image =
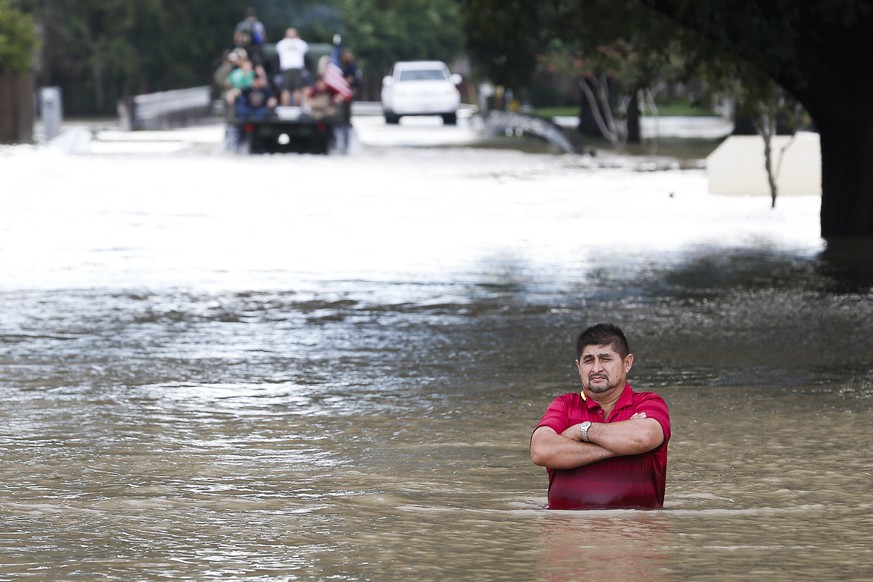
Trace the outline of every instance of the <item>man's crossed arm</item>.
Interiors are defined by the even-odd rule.
[[[663,429],[658,421],[646,417],[644,411],[633,415],[630,420],[611,423],[593,423],[588,430],[587,435],[590,442],[582,442],[580,424],[571,425],[560,434],[550,427],[542,426],[535,430],[531,439],[531,458],[534,464],[554,469],[572,469],[616,456],[640,454],[653,450],[664,441]]]

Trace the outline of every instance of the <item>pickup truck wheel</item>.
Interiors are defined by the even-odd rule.
[[[445,125],[457,125],[457,113],[452,113],[450,114],[446,114],[442,115],[443,123]]]
[[[387,113],[387,111],[384,115],[385,121],[388,124],[398,124],[401,117],[397,115],[392,113]]]

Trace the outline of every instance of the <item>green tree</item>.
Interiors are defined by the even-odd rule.
[[[335,33],[342,32],[345,44],[356,51],[360,63],[373,73],[369,80],[378,83],[383,73],[395,60],[432,58],[451,60],[462,52],[463,44],[458,3],[454,0],[301,0],[291,3],[272,0],[187,0],[180,2],[173,0],[19,0],[19,6],[36,20],[44,40],[38,72],[38,84],[61,86],[65,100],[65,110],[72,115],[113,114],[118,100],[124,96],[208,84],[223,50],[231,48],[232,30],[249,6],[254,7],[267,28],[269,41],[279,41],[287,27],[294,26],[308,42],[330,42]]]
[[[640,50],[655,51],[668,45],[667,40],[681,48],[684,59],[692,65],[704,65],[711,75],[719,78],[727,64],[743,63],[758,70],[788,92],[807,110],[820,135],[822,163],[822,186],[821,228],[822,237],[873,236],[873,110],[868,103],[873,81],[865,72],[866,59],[873,53],[873,4],[867,0],[811,0],[803,3],[790,0],[599,0],[556,0],[546,3],[529,3],[518,0],[465,0],[465,14],[479,24],[475,31],[487,30],[480,15],[518,9],[534,16],[505,18],[504,22],[527,22],[536,29],[532,33],[523,26],[500,30],[504,44],[522,35],[547,40],[574,35],[580,38],[580,47],[601,42],[604,38],[625,39]],[[562,18],[541,18],[541,10],[552,10]],[[517,64],[523,71],[527,66],[523,58]],[[492,56],[485,61],[492,64],[500,62]],[[503,56],[512,57],[512,51],[502,51]],[[504,68],[512,67],[507,57]]]
[[[680,0],[642,0],[648,5],[672,19],[685,30],[693,31],[699,40],[697,46],[690,46],[702,59],[713,60],[720,54],[728,54],[745,60],[794,96],[808,112],[819,132],[822,161],[821,233],[823,237],[873,236],[873,111],[868,104],[873,82],[865,72],[866,59],[873,53],[873,4],[864,0],[822,0],[799,3],[783,0],[756,1],[718,0],[702,3]]]
[[[117,100],[126,95],[208,84],[212,69],[222,50],[230,45],[233,26],[241,17],[249,2],[243,1],[217,3],[207,0],[187,0],[183,2],[168,0],[22,0],[20,4],[38,24],[43,39],[38,79],[40,84],[61,86],[65,97],[65,110],[71,114],[114,114]]]
[[[35,26],[31,16],[22,12],[13,6],[10,0],[0,0],[0,70],[8,72],[19,73],[27,72],[32,68],[34,53],[38,43]]]
[[[343,43],[353,48],[368,72],[370,81],[379,81],[393,63],[399,60],[442,60],[450,63],[464,51],[464,36],[461,26],[460,8],[456,0],[336,0],[343,20]]]
[[[665,18],[652,18],[652,11],[629,3],[595,0],[584,2],[527,2],[523,0],[465,0],[464,5],[465,28],[471,55],[484,66],[486,74],[496,82],[523,94],[532,82],[532,73],[541,65],[576,78],[580,97],[580,132],[589,135],[603,135],[619,148],[627,141],[639,142],[639,97],[641,92],[652,87],[666,72],[675,70],[675,25],[668,26]]]
[[[519,92],[529,86],[537,63],[538,55],[560,37],[545,13],[547,3],[529,2],[522,0],[463,0],[463,22],[467,48],[486,76],[495,83]]]
[[[537,70],[545,69],[575,80],[579,93],[579,120],[578,131],[584,135],[605,137],[619,150],[627,143],[642,143],[641,122],[642,107],[646,105],[654,111],[654,96],[665,87],[667,81],[681,78],[680,68],[669,55],[643,51],[623,40],[616,40],[590,49],[582,49],[571,42],[553,41],[546,52],[541,53]]]

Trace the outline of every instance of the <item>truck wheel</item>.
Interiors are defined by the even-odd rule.
[[[398,124],[401,117],[397,115],[392,113],[387,113],[387,111],[384,115],[386,124]]]
[[[442,115],[443,123],[445,125],[457,125],[457,113],[452,113],[450,114],[446,114]]]

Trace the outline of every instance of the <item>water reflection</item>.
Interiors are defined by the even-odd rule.
[[[541,522],[541,531],[535,542],[540,551],[540,559],[533,578],[544,580],[674,580],[676,558],[671,549],[672,534],[669,521],[656,512],[628,512],[606,511],[578,513],[574,515],[551,516]]]
[[[868,294],[873,290],[873,238],[841,238],[828,240],[820,258],[821,264],[820,268],[821,274],[831,282],[830,289],[837,293],[855,293],[863,295]]]

